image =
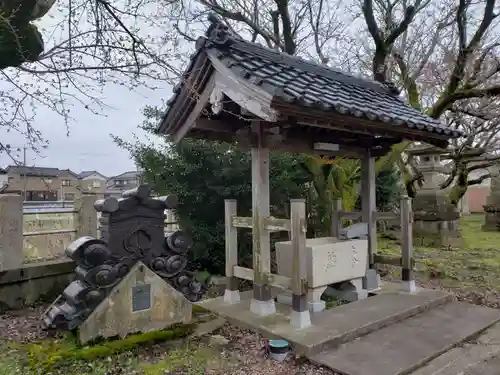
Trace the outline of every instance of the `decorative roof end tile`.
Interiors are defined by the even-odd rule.
[[[225,46],[230,42],[232,35],[227,25],[223,23],[223,21],[218,18],[216,14],[210,13],[208,16],[208,20],[210,24],[205,34],[209,41],[218,46],[218,47]]]

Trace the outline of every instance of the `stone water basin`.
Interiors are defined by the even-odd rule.
[[[317,288],[341,282],[364,277],[367,269],[368,253],[368,239],[360,239],[340,240],[335,237],[319,237],[321,238],[306,239],[306,261],[301,268],[301,277],[306,278],[309,288]],[[278,274],[292,278],[293,250],[291,241],[276,242],[276,251]]]

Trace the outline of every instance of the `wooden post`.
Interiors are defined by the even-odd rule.
[[[406,292],[416,292],[417,290],[414,278],[413,264],[413,249],[412,226],[413,216],[412,218],[411,199],[407,196],[403,196],[401,200],[401,225],[402,247],[402,281]]]
[[[254,122],[252,125],[252,147],[251,151],[252,161],[252,216],[253,226],[252,230],[253,246],[253,264],[254,274],[253,297],[250,308],[253,313],[263,316],[273,314],[276,312],[274,301],[271,295],[271,291],[268,279],[271,269],[270,244],[270,235],[268,230],[264,229],[264,218],[269,216],[270,212],[269,183],[269,149],[266,147],[261,122]]]
[[[306,277],[307,273],[306,266],[306,220],[305,199],[293,199],[291,202],[291,239],[293,251],[292,286],[292,301],[291,324],[297,328],[301,329],[310,326],[311,322],[307,298],[307,281]]]
[[[227,199],[225,202],[225,258],[226,280],[226,287],[224,297],[224,302],[231,304],[240,302],[239,286],[238,280],[234,275],[234,266],[238,266],[237,235],[237,228],[233,226],[232,218],[237,215],[237,202],[233,199]]]
[[[17,269],[22,267],[24,261],[23,242],[23,199],[21,195],[15,194],[0,194],[0,272],[12,269]]]
[[[76,199],[74,203],[75,217],[74,223],[75,223],[76,234],[77,238],[84,236],[89,236],[97,238],[97,212],[94,207],[94,203],[96,199],[95,195],[82,195]]]
[[[342,230],[342,220],[340,216],[340,211],[342,211],[342,203],[341,199],[337,199],[333,202],[332,213],[332,236],[338,238],[339,238],[341,230]]]
[[[375,218],[376,206],[375,181],[376,180],[375,167],[375,159],[371,154],[370,150],[367,151],[362,161],[361,180],[362,202],[362,218],[363,222],[367,223],[367,227],[368,231],[367,235],[368,243],[368,267],[367,274],[363,281],[363,288],[369,290],[374,290],[380,287],[379,277],[374,268],[374,255],[376,252],[377,239],[376,234],[376,222]]]

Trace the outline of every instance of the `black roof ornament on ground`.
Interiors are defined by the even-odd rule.
[[[146,185],[141,185],[136,188],[123,192],[121,199],[111,198],[96,200],[94,208],[103,214],[100,219],[101,238],[82,237],[73,242],[66,250],[66,254],[76,262],[76,280],[71,283],[44,314],[42,318],[45,328],[60,328],[71,330],[78,328],[92,312],[106,297],[115,285],[121,281],[138,261],[142,262],[173,287],[182,293],[191,302],[197,302],[208,289],[207,282],[198,281],[194,273],[186,270],[188,264],[187,253],[193,241],[182,231],[164,233],[165,218],[164,213],[165,209],[174,209],[177,205],[177,197],[172,195],[156,198],[150,197],[151,189]]]
[[[176,142],[186,136],[235,142],[234,133],[250,125],[248,120],[258,120],[280,128],[285,142],[272,148],[279,149],[286,144],[286,140],[307,142],[330,141],[334,140],[347,148],[356,146],[376,150],[380,155],[388,151],[392,145],[406,139],[425,142],[444,148],[450,139],[462,136],[460,131],[453,129],[409,106],[399,96],[399,91],[393,83],[382,83],[369,79],[358,77],[247,41],[232,33],[230,29],[213,15],[209,17],[211,23],[204,36],[199,37],[196,43],[196,50],[180,82],[176,87],[158,131],[172,136]],[[225,110],[215,114],[210,109],[208,100],[214,88],[225,94]]]

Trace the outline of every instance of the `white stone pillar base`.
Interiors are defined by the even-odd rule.
[[[290,318],[291,318],[291,322],[290,320],[291,325],[298,329],[303,329],[308,327],[312,325],[309,310],[307,310],[300,312],[292,310]]]
[[[230,290],[226,289],[224,295],[224,302],[228,304],[235,304],[240,302],[240,294],[239,290]]]
[[[266,301],[262,301],[254,299],[252,299],[251,302],[250,307],[250,311],[255,314],[261,316],[266,316],[271,315],[276,313],[276,309],[275,302],[273,299]]]

